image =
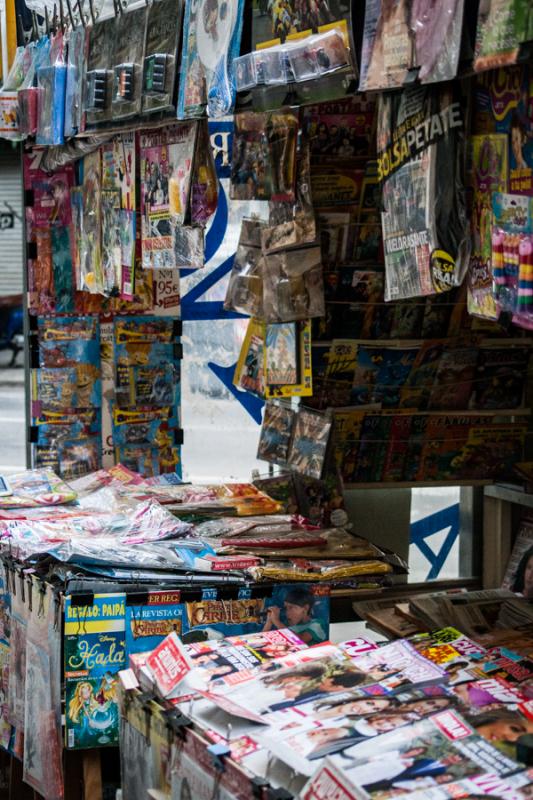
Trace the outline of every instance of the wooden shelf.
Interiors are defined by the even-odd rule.
[[[530,508],[533,508],[533,494],[527,492],[518,487],[515,488],[510,485],[504,485],[496,483],[486,487],[484,492],[485,496]]]

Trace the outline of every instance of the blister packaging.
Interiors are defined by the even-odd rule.
[[[85,129],[83,107],[83,89],[85,81],[85,72],[88,55],[89,35],[88,31],[84,26],[69,31],[67,43],[67,69],[65,103],[65,112],[64,133],[65,137],[72,137]]]
[[[87,63],[84,102],[84,109],[86,113],[87,126],[93,126],[111,120],[113,87],[113,71],[110,67],[113,62],[113,49],[115,42],[115,17],[101,21],[97,21],[90,30],[89,49]]]
[[[142,106],[143,114],[172,108],[174,101],[174,97],[177,74],[177,57],[183,12],[183,0],[157,0],[149,5],[146,32],[146,39],[144,60]]]
[[[112,119],[124,119],[140,113],[142,101],[143,63],[147,13],[147,8],[144,6],[125,13],[121,13],[116,22],[116,39],[113,51],[113,76]]]

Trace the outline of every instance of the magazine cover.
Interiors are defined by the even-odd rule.
[[[125,630],[125,594],[96,594],[92,606],[75,606],[68,594],[65,599],[65,626],[64,655],[66,691],[66,728],[65,733],[67,749],[80,749],[104,746],[117,746],[119,737],[119,713],[117,701],[117,672],[126,667]]]
[[[326,457],[330,434],[332,429],[332,420],[325,415],[304,409],[300,409],[297,414],[293,429],[293,434],[288,456],[288,465],[300,473],[315,478],[321,478]]]
[[[185,606],[180,600],[180,592],[161,592],[148,592],[147,601],[142,605],[132,605],[126,604],[125,635],[126,652],[128,659],[131,654],[149,652],[159,645],[164,638],[173,632],[181,636],[187,631],[184,626],[185,616]]]
[[[433,410],[438,409],[458,411],[468,409],[476,375],[476,367],[478,359],[478,349],[471,347],[447,350],[440,357],[434,383],[429,396],[428,408]]]
[[[526,518],[521,521],[518,534],[513,547],[506,569],[502,584],[502,589],[508,589],[521,594],[530,600],[533,599],[533,521]]]
[[[473,391],[471,399],[471,407],[477,409],[495,410],[500,409],[513,409],[521,407],[523,403],[529,364],[530,352],[529,348],[518,347],[492,348],[480,348],[478,360],[473,386]]]
[[[451,710],[445,710],[424,720],[372,739],[331,757],[335,765],[346,771],[349,780],[358,787],[359,799],[366,800],[370,797],[385,798],[397,796],[412,788],[431,787],[443,783],[479,775],[487,771],[500,776],[510,775],[519,769],[518,764],[475,733],[472,727],[458,714]]]
[[[409,15],[410,3],[406,0],[391,3],[387,0],[366,0],[359,87],[359,91],[381,90],[402,87],[408,71],[414,64]]]
[[[464,126],[459,95],[455,97],[449,90],[438,87],[416,87],[381,95],[379,103],[377,144],[378,156],[378,177],[382,185],[384,210],[382,216],[385,258],[387,301],[445,292],[462,283],[469,257],[470,238],[465,201],[464,178]],[[444,192],[444,182],[455,187],[453,193]],[[405,202],[397,202],[400,196]]]
[[[479,6],[476,34],[474,69],[480,71],[516,63],[519,53],[520,44],[531,38],[531,30],[529,26],[530,9],[524,0],[513,0],[509,3],[502,0],[482,0]]]
[[[268,399],[293,397],[305,397],[313,395],[313,380],[311,334],[311,320],[302,320],[295,323],[297,376],[295,382],[276,384],[267,382],[265,388],[265,398]],[[274,325],[266,325],[267,329],[278,326]],[[279,328],[285,328],[282,323]],[[267,362],[268,360],[268,348],[267,350]]]
[[[295,417],[295,412],[290,408],[270,402],[266,402],[264,416],[260,436],[257,457],[259,459],[282,465],[287,463],[289,450]]]
[[[232,112],[235,100],[235,81],[233,71],[233,61],[239,54],[240,50],[244,4],[243,0],[232,0],[228,3],[217,0],[186,0],[184,15],[184,24],[177,115],[179,120],[204,116],[206,108],[209,117],[217,118]]]
[[[150,133],[143,133],[140,137],[140,178],[142,230],[142,265],[144,269],[167,268],[175,268],[175,258],[173,232],[173,226],[183,224],[189,205],[190,183],[197,128],[196,123],[182,123]]]

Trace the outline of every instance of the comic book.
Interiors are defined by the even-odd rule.
[[[117,698],[117,672],[126,667],[125,632],[125,594],[95,594],[92,606],[76,606],[69,594],[65,599],[65,614],[64,647],[66,694],[66,719],[65,742],[67,749],[83,749],[98,746],[117,746],[119,738],[119,712]]]
[[[296,414],[292,409],[269,401],[265,407],[265,412],[260,437],[257,458],[281,465],[287,464],[290,445],[295,422]]]
[[[425,481],[438,480],[448,480],[459,476],[461,467],[463,449],[467,442],[471,425],[483,424],[483,418],[467,416],[463,417],[447,415],[432,414],[427,417],[424,440],[420,456],[417,480]]]
[[[421,337],[421,327],[423,319],[425,307],[424,301],[416,300],[413,302],[406,301],[395,304],[395,311],[392,322],[391,329],[391,338],[406,339],[416,339]]]
[[[367,155],[371,146],[371,138],[374,124],[375,102],[371,96],[357,95],[353,98],[304,107],[304,119],[307,133],[310,143],[312,156],[337,155],[350,158],[356,156]]]
[[[270,383],[267,378],[265,389],[265,399],[285,398],[290,396],[307,397],[313,395],[313,381],[314,373],[311,362],[312,357],[311,340],[311,320],[302,320],[294,323],[289,323],[289,326],[294,324],[296,335],[296,354],[297,374],[295,382],[278,384]],[[267,331],[271,328],[277,328],[275,324],[266,326]],[[266,358],[268,364],[269,350],[267,345],[266,352]],[[281,323],[280,328],[285,326]]]
[[[478,355],[478,349],[465,347],[444,351],[440,357],[434,383],[429,397],[428,408],[433,410],[438,409],[453,411],[464,410],[468,408],[474,385]]]
[[[517,347],[495,348],[480,348],[473,386],[473,391],[471,399],[471,407],[477,409],[513,409],[522,406],[528,370],[530,351],[528,347]]]
[[[347,482],[353,481],[357,459],[362,426],[366,411],[349,410],[351,411],[334,410],[334,449],[336,462],[337,466],[341,472],[342,479]]]
[[[405,383],[400,392],[400,407],[423,410],[427,408],[431,393],[431,389],[434,383],[444,349],[444,342],[426,342],[418,352],[413,363],[411,371]]]
[[[233,381],[236,386],[260,397],[265,397],[265,323],[253,318],[249,322],[236,366]]]
[[[407,453],[404,462],[403,480],[411,482],[415,480],[420,468],[421,461],[424,450],[427,426],[430,418],[426,415],[422,414],[417,414],[412,417]]]
[[[272,173],[275,168],[269,157],[266,131],[269,117],[267,113],[242,113],[235,115],[235,124],[231,165],[230,197],[234,200],[270,199],[272,194]]]
[[[410,441],[410,436],[413,418],[409,415],[394,416],[391,426],[389,447],[386,458],[382,478],[383,481],[399,481],[403,480],[406,459],[409,453]]]
[[[357,366],[350,398],[350,405],[381,404],[383,408],[394,408],[399,406],[400,402],[401,390],[410,373],[418,351],[416,347],[406,348],[373,348],[360,345],[357,352]]]
[[[239,54],[243,21],[243,0],[232,0],[227,5],[216,0],[203,0],[199,3],[186,0],[185,6],[177,115],[179,120],[204,116],[206,109],[209,117],[217,118],[232,112],[235,100],[235,83],[233,61]]]
[[[520,593],[529,598],[533,593],[533,587],[530,583],[525,581],[525,573],[528,561],[533,553],[533,521],[526,518],[520,522],[518,534],[514,543],[512,551],[508,561],[505,574],[502,583],[502,588],[512,590]]]
[[[365,172],[359,163],[347,159],[340,165],[338,159],[329,159],[325,157],[319,163],[311,162],[311,191],[314,205],[318,207],[332,207],[349,204],[353,206],[356,212],[360,200],[363,181]]]
[[[296,323],[281,323],[277,324],[267,324],[266,329],[266,336],[265,340],[266,348],[265,379],[268,385],[285,385],[296,384],[298,377],[298,351],[296,329]]]
[[[514,464],[522,459],[527,425],[518,423],[500,424],[495,423],[477,425],[472,422],[467,439],[456,461],[460,476],[466,479],[512,479],[514,472]]]
[[[322,414],[301,408],[297,414],[293,429],[293,434],[287,460],[290,467],[303,474],[317,479],[321,478],[325,462],[329,439],[332,427],[332,419]]]
[[[197,130],[195,122],[177,124],[149,133],[143,133],[140,137],[140,181],[142,228],[142,265],[144,269],[165,268],[175,268],[175,259],[173,231],[175,226],[182,226],[189,206],[190,184]]]
[[[359,448],[354,478],[354,482],[378,482],[382,480],[385,465],[389,446],[389,437],[394,417],[387,413],[379,414],[366,413],[361,427]]]

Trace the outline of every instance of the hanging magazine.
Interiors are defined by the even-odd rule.
[[[324,466],[332,424],[331,419],[325,415],[304,409],[300,409],[297,415],[293,430],[293,436],[288,456],[288,464],[298,472],[317,479],[321,478]]]
[[[461,284],[468,263],[470,239],[467,224],[463,178],[464,125],[460,101],[453,96],[449,88],[415,88],[381,96],[378,120],[378,174],[383,190],[383,211],[382,215],[386,276],[385,299],[389,301],[444,292]]]
[[[287,461],[295,413],[291,408],[271,403],[266,404],[257,457],[283,466]]]

